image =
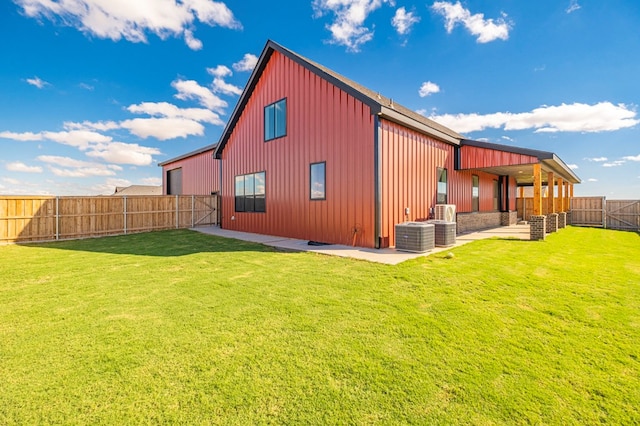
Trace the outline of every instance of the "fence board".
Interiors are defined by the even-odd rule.
[[[606,205],[611,201],[607,201],[604,197],[574,197],[571,201],[571,224],[581,226],[605,227]]]
[[[40,241],[106,236],[173,228],[186,228],[202,225],[218,225],[218,196],[147,196],[45,197],[22,197],[0,197],[0,243]]]
[[[607,228],[614,229],[636,231],[640,231],[640,201],[636,200],[607,200],[606,204],[607,216]]]

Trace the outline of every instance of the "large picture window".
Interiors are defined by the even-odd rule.
[[[266,172],[259,172],[257,173],[235,176],[235,212],[266,212]]]
[[[324,162],[310,164],[310,200],[322,200],[326,199],[326,188],[325,184],[326,180],[326,163]]]
[[[437,204],[447,204],[447,169],[443,168],[437,168]]]
[[[476,212],[479,211],[479,178],[477,175],[473,175],[472,178],[472,211]]]
[[[286,135],[286,98],[264,107],[264,139],[267,141],[281,137]]]

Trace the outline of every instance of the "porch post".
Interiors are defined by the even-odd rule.
[[[564,181],[561,177],[558,180],[558,212],[560,213],[565,211],[564,196]]]
[[[547,206],[548,208],[547,213],[550,214],[555,213],[554,198],[555,187],[554,178],[554,173],[549,171],[548,176],[548,192],[547,197],[548,195],[548,200]]]
[[[533,214],[530,218],[530,240],[544,240],[546,235],[546,217],[542,213],[542,192],[541,165],[539,163],[533,165],[534,190],[533,207]]]
[[[541,169],[541,165],[538,163],[533,165],[534,182],[533,211],[533,215],[542,215],[542,188]]]
[[[558,226],[558,214],[556,213],[555,202],[555,192],[554,173],[549,171],[548,176],[548,181],[547,188],[548,186],[547,213],[547,218],[546,229],[547,233],[557,232]]]

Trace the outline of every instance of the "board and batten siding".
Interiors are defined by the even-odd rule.
[[[461,146],[460,169],[469,169],[509,165],[530,164],[535,164],[539,162],[537,157],[527,155],[472,146]]]
[[[222,227],[228,229],[331,243],[371,247],[375,246],[374,223],[374,119],[368,106],[278,52],[273,52],[223,151]],[[234,193],[234,176],[263,171],[266,173],[266,212],[235,212]],[[264,142],[264,107],[285,98],[287,111],[285,136]],[[310,163],[326,162],[326,200],[310,200]]]
[[[407,221],[425,220],[430,217],[431,209],[436,205],[437,189],[437,168],[446,168],[448,177],[448,204],[455,204],[457,213],[472,212],[472,175],[479,176],[479,211],[483,212],[493,211],[494,181],[498,180],[498,176],[480,171],[464,170],[454,170],[455,146],[407,128],[402,125],[380,118],[381,206],[381,245],[394,247],[395,243],[395,225]],[[514,181],[510,179],[510,202],[515,210],[516,191]],[[409,215],[405,214],[405,208],[409,208]]]
[[[168,172],[177,169],[181,169],[182,190],[180,195],[211,195],[212,193],[220,191],[220,161],[213,158],[213,149],[198,154],[169,163],[162,165],[163,181],[163,194],[167,195],[167,180]]]

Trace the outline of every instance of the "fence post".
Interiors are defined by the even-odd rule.
[[[179,229],[179,195],[176,195],[176,229]]]
[[[124,233],[126,236],[127,232],[127,195],[123,196],[124,223]]]
[[[59,240],[59,196],[56,196],[55,209],[56,209],[55,214],[56,223],[55,224],[56,229],[55,234],[55,239],[58,240]]]
[[[192,216],[191,227],[194,228],[195,224],[195,216],[194,218],[195,212],[195,195],[192,195],[192,212],[191,210]]]

